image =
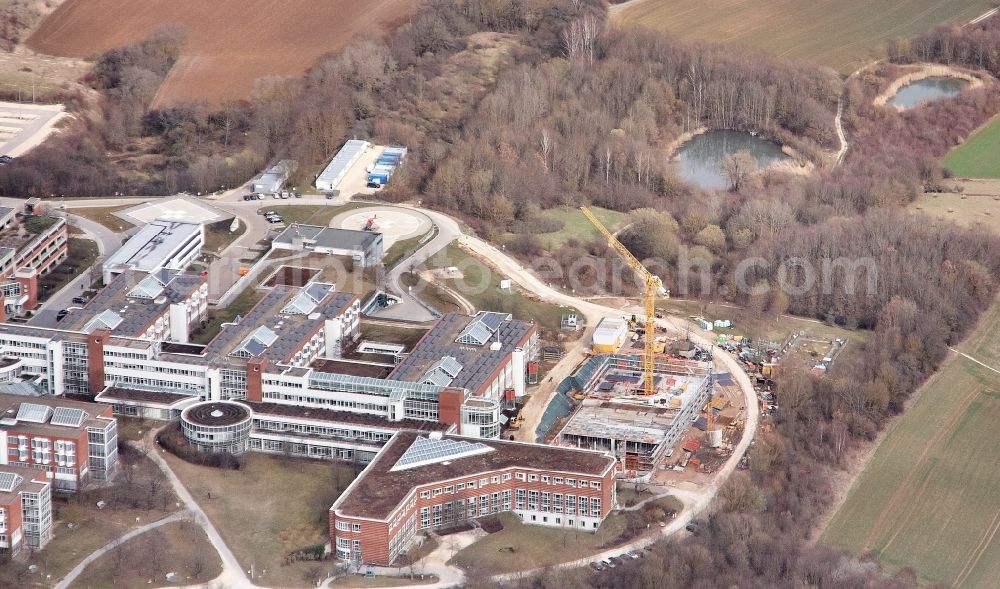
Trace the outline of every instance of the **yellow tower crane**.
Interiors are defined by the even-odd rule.
[[[666,295],[661,279],[650,272],[642,264],[596,217],[585,205],[579,208],[588,219],[619,253],[625,260],[640,276],[644,283],[644,304],[645,310],[643,366],[644,392],[647,396],[655,393],[654,382],[655,336],[655,300],[658,295]]]

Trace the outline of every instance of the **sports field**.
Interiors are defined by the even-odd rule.
[[[947,154],[943,161],[943,165],[949,169],[958,177],[977,178],[1000,178],[1000,118],[998,118],[979,130],[963,143]]]
[[[1000,374],[964,356],[955,356],[929,381],[916,401],[895,421],[820,540],[860,555],[871,552],[890,568],[912,567],[923,580],[964,588],[995,587],[1000,573],[1000,542],[996,541],[1000,525],[1000,455],[996,450],[1000,442]],[[1000,367],[1000,301],[985,314],[976,330],[958,349],[992,368]]]
[[[309,0],[220,0],[209,2],[190,0],[67,0],[47,18],[26,42],[31,49],[51,55],[81,58],[148,37],[157,28],[166,24],[178,24],[186,29],[189,38],[182,54],[160,89],[155,101],[160,105],[187,101],[217,103],[227,100],[249,98],[256,78],[272,75],[299,76],[322,55],[342,47],[356,34],[380,34],[407,20],[415,9],[415,3],[404,0],[328,0],[321,2]]]
[[[671,32],[682,37],[712,41],[741,43],[787,57],[812,60],[845,72],[852,71],[880,52],[887,39],[914,35],[944,21],[966,22],[993,8],[990,0],[756,0],[633,0],[611,10],[620,20]]]

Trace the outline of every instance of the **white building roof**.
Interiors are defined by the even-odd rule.
[[[179,248],[202,231],[201,224],[157,219],[144,226],[135,234],[105,262],[105,268],[131,268],[146,272],[152,272],[166,265]]]
[[[342,179],[348,170],[358,159],[365,150],[370,146],[369,142],[361,140],[348,140],[317,178],[316,185],[321,186],[325,185],[331,188],[335,187]]]

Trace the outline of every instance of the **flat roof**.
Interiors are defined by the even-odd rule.
[[[268,415],[318,421],[318,422],[375,427],[390,430],[446,431],[453,426],[441,422],[409,419],[405,419],[398,421],[391,421],[381,416],[368,414],[304,406],[299,406],[260,402],[239,401],[252,408],[255,417]]]
[[[618,403],[587,401],[573,414],[560,433],[595,438],[621,440],[658,444],[665,439],[667,430],[672,426],[679,412],[679,408],[659,406],[631,406]]]
[[[318,176],[315,183],[330,183],[335,187],[344,176],[349,168],[353,165],[364,151],[371,145],[368,141],[354,139],[347,141]]]
[[[326,248],[364,251],[374,242],[382,238],[382,234],[377,232],[369,231],[344,229],[310,225],[292,224],[272,240],[275,242],[285,244],[292,244],[295,238],[299,238],[312,242],[317,246]]]
[[[136,233],[104,263],[104,267],[129,267],[146,272],[150,272],[162,266],[176,251],[185,242],[203,231],[200,223],[192,223],[157,219],[145,225]]]
[[[193,393],[187,394],[175,392],[145,390],[114,387],[108,387],[96,396],[95,401],[106,403],[112,403],[116,401],[130,401],[142,403],[155,403],[165,405],[173,405],[181,402],[188,401],[199,398],[199,395]]]
[[[247,420],[252,414],[248,407],[240,403],[229,401],[210,401],[193,405],[185,409],[182,414],[182,420],[192,424],[210,427],[219,427],[233,425]]]
[[[312,283],[305,287],[275,286],[236,324],[227,324],[205,348],[204,353],[208,358],[226,358],[226,363],[231,363],[228,357],[239,348],[261,328],[267,329],[276,338],[256,353],[253,357],[264,357],[273,362],[282,362],[293,356],[312,335],[323,326],[325,319],[340,316],[358,298],[356,294],[328,289],[313,309],[306,314],[294,314],[285,311],[302,293],[308,290],[316,292],[314,286],[320,283]],[[244,363],[247,359],[231,358]]]
[[[103,404],[72,400],[61,396],[55,396],[49,395],[28,397],[4,393],[0,393],[0,420],[15,420],[14,424],[6,425],[0,422],[0,429],[5,430],[15,429],[20,431],[58,436],[64,435],[70,430],[74,430],[91,426],[103,429],[111,418],[98,418],[98,415],[108,409],[108,405]],[[22,404],[37,405],[42,405],[53,409],[53,413],[43,422],[30,421],[16,418]],[[84,412],[88,415],[78,426],[54,425],[50,421],[58,408],[73,410],[79,410]]]
[[[483,473],[513,468],[522,468],[598,477],[603,475],[615,462],[611,456],[601,452],[518,442],[444,435],[443,440],[461,441],[488,446],[492,451],[450,458],[444,461],[396,471],[392,470],[403,455],[414,443],[417,438],[426,436],[414,431],[401,431],[393,437],[353,484],[332,506],[342,516],[386,520],[415,487],[463,477],[471,477]]]
[[[498,325],[488,336],[488,341],[482,345],[458,343],[456,339],[483,314],[472,316],[450,313],[443,316],[396,367],[390,376],[394,379],[412,382],[422,382],[432,368],[445,357],[451,357],[461,366],[461,370],[449,381],[448,386],[476,391],[490,382],[495,372],[508,358],[512,351],[524,341],[536,327],[533,323],[511,319],[509,315],[495,313]],[[501,342],[498,350],[491,349],[491,344],[497,341]]]
[[[185,301],[208,279],[202,276],[161,269],[152,274],[129,270],[113,278],[109,284],[99,291],[81,308],[72,309],[60,324],[62,328],[81,331],[102,313],[111,312],[106,317],[120,321],[113,327],[109,326],[113,335],[124,337],[139,337],[169,308],[170,304]],[[155,288],[151,291],[147,284],[152,284]],[[153,293],[154,298],[145,298]]]
[[[339,359],[329,359],[323,358],[313,362],[312,366],[316,371],[382,379],[387,377],[393,371],[393,366],[389,365]]]

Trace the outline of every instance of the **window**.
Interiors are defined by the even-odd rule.
[[[587,488],[588,486],[588,482],[585,480],[580,480],[579,483],[579,488]]]
[[[511,480],[512,477],[510,473],[504,473],[503,476],[502,480],[505,482]]]
[[[429,498],[432,496],[431,495],[430,491],[421,491],[420,496],[422,498]]]
[[[501,477],[499,476],[493,476],[491,479],[491,483],[495,484],[499,484],[501,481]]]
[[[474,481],[469,481],[467,484],[467,488],[470,489],[475,489],[476,487],[476,482]]]
[[[485,485],[489,484],[489,479],[487,478],[481,478],[479,481],[479,482],[480,487],[487,486]]]
[[[348,522],[341,521],[337,521],[336,524],[336,529],[339,531],[348,531],[350,526]]]
[[[427,506],[420,509],[420,528],[426,528],[430,526],[430,510]]]
[[[538,475],[534,474],[529,474],[528,476],[528,480],[531,482],[538,481]]]
[[[361,532],[361,524],[357,523],[353,523],[352,526],[352,531],[355,532]]]
[[[554,477],[553,482],[555,484],[563,484],[563,478],[561,477]]]
[[[571,487],[575,487],[576,485],[576,480],[572,478],[567,478],[566,480],[566,484]]]
[[[464,490],[466,485],[464,484],[466,483],[460,483],[456,485],[455,486],[455,490],[458,491]]]
[[[541,477],[541,481],[546,484],[549,484],[550,482],[550,477],[546,475],[542,475]]]
[[[442,494],[442,490],[441,488],[437,488],[433,490],[433,496],[436,497]]]
[[[601,498],[591,498],[591,514],[595,516],[600,516],[601,512]]]
[[[454,492],[454,486],[446,486],[444,489],[444,493],[447,494],[453,494]]]
[[[520,481],[525,481],[526,477],[525,473],[518,472],[517,474],[516,472],[516,479]]]

